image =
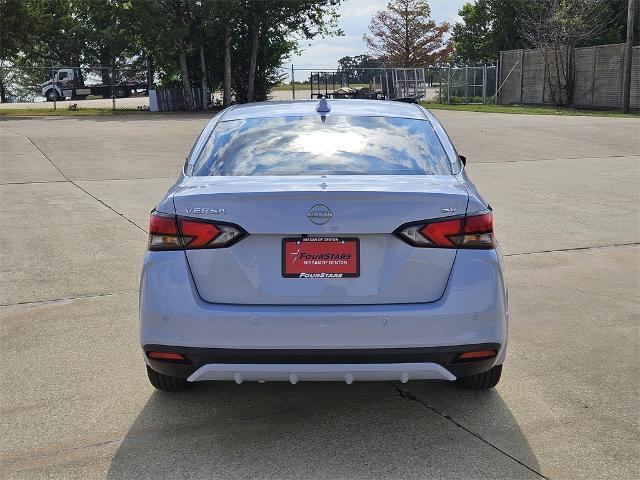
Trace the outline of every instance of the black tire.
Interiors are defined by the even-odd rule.
[[[461,388],[471,390],[485,390],[493,388],[497,385],[501,377],[502,365],[497,365],[488,371],[466,377],[461,377],[456,380],[456,384]]]
[[[60,100],[60,96],[58,94],[54,89],[51,89],[46,92],[46,97],[47,101],[51,102]]]
[[[121,98],[128,97],[129,95],[128,89],[127,89],[123,87],[116,87],[115,92],[115,97],[117,98]]]
[[[166,375],[156,372],[147,365],[146,367],[149,380],[152,385],[157,389],[165,391],[171,391],[173,392],[187,390],[192,384],[185,379],[179,378]]]

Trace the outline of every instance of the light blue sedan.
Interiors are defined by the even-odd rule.
[[[150,381],[156,388],[177,392],[199,381],[345,381],[444,380],[475,390],[492,388],[498,383],[506,353],[508,313],[506,288],[493,230],[491,209],[465,174],[464,164],[436,117],[419,105],[369,100],[323,100],[261,103],[230,107],[213,117],[196,141],[179,178],[151,214],[148,251],[145,256],[140,289],[140,340]]]

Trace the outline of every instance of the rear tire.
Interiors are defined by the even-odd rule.
[[[471,390],[485,390],[493,388],[497,385],[501,377],[502,365],[497,365],[488,371],[466,377],[461,377],[456,380],[456,384],[461,388]]]
[[[129,94],[128,89],[127,89],[123,87],[116,87],[115,92],[115,97],[118,98],[124,98],[129,96]]]
[[[146,367],[149,380],[152,385],[157,389],[165,391],[171,391],[173,392],[187,390],[192,384],[185,379],[179,378],[166,375],[156,372],[147,365]]]
[[[60,101],[60,97],[58,93],[53,89],[51,89],[46,92],[46,100],[50,102],[56,101]]]

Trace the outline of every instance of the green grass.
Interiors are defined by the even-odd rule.
[[[278,85],[271,88],[271,91],[290,91],[291,89],[291,85],[289,84],[280,84],[282,85]],[[311,85],[307,84],[297,84],[296,82],[296,90],[305,89],[309,90]]]
[[[0,116],[104,116],[126,114],[135,114],[150,113],[147,111],[134,109],[120,110],[113,111],[111,108],[80,108],[76,110],[70,110],[67,108],[59,108],[55,110],[47,108],[18,108],[14,109],[0,108]]]
[[[422,105],[431,110],[449,110],[494,113],[527,114],[542,115],[559,115],[615,117],[632,118],[640,118],[640,111],[636,110],[630,113],[625,114],[618,110],[590,110],[545,106],[473,105],[458,104],[454,105],[422,102]],[[69,110],[61,107],[56,110],[45,108],[36,108],[14,109],[0,108],[0,116],[105,116],[139,114],[151,114],[152,112],[134,109],[113,110],[109,108],[81,108],[77,110]]]
[[[446,104],[421,102],[423,106],[431,110],[448,110],[493,113],[527,114],[540,115],[581,116],[623,117],[628,118],[640,118],[640,111],[633,111],[627,114],[623,113],[618,110],[595,110],[579,109],[564,107],[542,106],[501,105],[487,104],[489,105],[477,104]]]

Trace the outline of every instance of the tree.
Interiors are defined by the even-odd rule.
[[[467,3],[459,10],[458,14],[464,22],[455,24],[453,28],[453,45],[456,59],[464,63],[470,62],[477,63],[487,63],[496,59],[495,43],[492,34],[492,19],[488,0],[479,0],[474,3]]]
[[[30,28],[32,21],[25,4],[20,0],[0,0],[0,62],[3,62],[0,66],[0,102],[3,103],[7,101],[8,95],[8,84],[14,75],[8,65],[4,65],[6,60],[10,59],[17,55],[19,51],[28,44],[31,33]],[[11,11],[11,15],[6,13]]]
[[[456,23],[453,28],[452,41],[454,49],[454,58],[461,63],[484,63],[497,61],[500,50],[508,50],[529,47],[529,42],[520,35],[520,16],[530,16],[537,8],[536,0],[476,0],[475,2],[464,4],[457,14],[462,18],[462,22]]]
[[[22,0],[0,0],[0,60],[5,60],[10,58],[17,54],[21,49],[28,45],[29,38],[32,33],[33,20],[25,4]]]
[[[191,76],[189,56],[200,57],[193,40],[196,35],[191,8],[195,3],[188,0],[138,0],[130,3],[126,11],[132,31],[136,32],[136,37],[142,48],[152,56],[156,64],[163,69],[163,77],[178,80],[183,90],[184,106],[186,110],[191,110],[193,103],[191,85]],[[198,65],[197,59],[193,64]],[[127,0],[118,0],[124,2]]]
[[[500,51],[533,47],[530,34],[531,26],[527,23],[532,19],[537,23],[539,18],[548,17],[550,4],[547,0],[477,0],[472,3],[467,3],[460,9],[459,15],[463,20],[454,26],[452,38],[456,60],[460,62],[480,62],[497,61]],[[582,3],[593,5],[594,22],[601,22],[597,31],[583,40],[585,43],[578,46],[586,46],[602,44],[621,43],[625,41],[626,29],[626,0],[596,0]],[[640,22],[635,22],[635,45],[639,44]],[[576,4],[576,0],[565,0],[561,2],[568,8],[572,5]]]
[[[223,94],[223,106],[227,107],[231,105],[231,74],[232,70],[231,65],[231,29],[228,24],[223,28],[224,42],[224,71]]]
[[[548,85],[552,102],[557,105],[573,105],[575,86],[575,48],[592,44],[596,39],[600,38],[610,29],[615,20],[606,12],[604,0],[537,0],[542,8],[532,15],[522,17],[521,32],[522,36],[527,39],[532,48],[541,49],[545,65],[545,81]]]
[[[273,53],[280,51],[280,62],[297,48],[297,43],[291,40],[295,36],[301,37],[306,40],[331,32],[340,35],[340,30],[334,30],[338,16],[337,7],[341,0],[247,0],[246,8],[247,16],[247,27],[250,49],[249,47],[246,101],[251,102],[263,97],[258,96],[255,84],[259,69],[258,58],[260,54],[259,50],[268,45],[278,48]],[[270,57],[274,60],[279,56],[266,55],[263,50],[262,59]],[[279,83],[282,79],[279,74],[272,78]],[[272,41],[279,38],[277,44]]]
[[[370,83],[375,75],[380,74],[379,70],[370,70],[382,68],[382,63],[368,55],[365,54],[352,57],[350,56],[345,56],[338,60],[339,70],[348,74],[349,81],[352,83]]]
[[[237,102],[265,99],[272,85],[281,81],[280,68],[284,60],[298,49],[298,39],[309,39],[335,30],[339,0],[32,0],[0,0],[0,51],[3,67],[0,73],[0,93],[6,100],[9,82],[12,99],[34,90],[33,86],[43,81],[51,72],[51,64],[58,66],[102,65],[103,82],[110,82],[111,67],[144,63],[150,67],[146,74],[150,83],[157,80],[160,85],[182,87],[187,108],[191,107],[191,83],[202,85],[203,90],[224,87],[224,103],[229,106],[234,96]],[[37,64],[38,69],[26,68]]]
[[[371,20],[369,27],[370,34],[364,34],[363,40],[372,53],[380,60],[388,64],[403,66],[430,65],[447,61],[452,47],[445,40],[445,35],[449,30],[449,26],[446,22],[438,25],[430,18],[430,8],[426,0],[391,0],[385,10],[378,11]]]

